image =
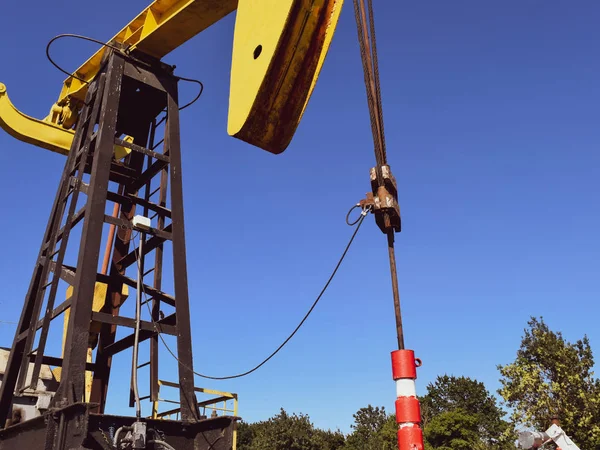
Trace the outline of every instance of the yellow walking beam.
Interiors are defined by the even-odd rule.
[[[295,133],[316,83],[326,55],[332,40],[344,0],[260,0],[240,0],[236,20],[231,75],[228,124],[228,131],[230,135],[273,153],[280,153],[284,151]]]
[[[155,0],[108,42],[110,43],[127,45],[131,50],[138,50],[153,57],[160,59],[202,31],[226,16],[237,8],[237,0]],[[57,102],[62,108],[72,102],[84,101],[87,90],[87,84],[70,76],[65,80]],[[74,72],[75,76],[90,83],[98,72],[106,48],[101,48]],[[55,113],[47,118],[54,122],[59,118]]]
[[[15,138],[28,143],[48,150],[66,155],[69,151],[74,135],[74,131],[65,129],[57,125],[32,118],[22,113],[14,107],[9,98],[4,84],[0,83],[0,127]]]
[[[7,133],[19,140],[60,154],[67,155],[70,149],[75,132],[49,122],[43,121],[27,116],[15,108],[8,96],[6,86],[0,82],[0,128],[4,129]],[[115,159],[121,159],[132,151],[128,148],[115,145]],[[124,140],[131,143],[134,140],[129,136],[125,136]]]
[[[155,0],[107,43],[118,46],[126,52],[138,51],[158,59],[164,56],[227,15],[237,9],[234,39],[229,102],[228,131],[230,135],[273,153],[280,153],[285,150],[297,129],[315,85],[334,34],[344,0]],[[103,56],[108,48],[103,46],[70,76],[65,80],[57,101],[43,121],[70,130],[76,122],[86,94],[88,85],[99,72]],[[19,133],[9,124],[2,127],[19,139],[65,154],[65,137],[50,127],[45,128],[35,119],[27,118],[25,132]],[[0,110],[0,123],[9,121],[1,115],[6,112]]]

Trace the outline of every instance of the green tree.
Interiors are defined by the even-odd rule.
[[[468,413],[462,409],[458,408],[450,411],[445,411],[431,418],[424,432],[424,437],[430,447],[436,450],[473,450],[476,445],[482,444],[479,435],[479,420],[476,415]]]
[[[343,448],[345,443],[345,435],[338,430],[334,432],[329,430],[315,429],[313,440],[317,448],[321,450],[339,450]]]
[[[344,450],[393,450],[397,449],[395,431],[391,433],[391,428],[396,426],[394,416],[388,417],[383,407],[375,407],[370,405],[361,409],[354,414],[355,423],[352,425],[353,431],[347,438]]]
[[[379,432],[383,444],[382,448],[387,450],[387,448],[397,450],[398,444],[397,434],[398,432],[398,425],[396,421],[396,416],[397,415],[393,414],[388,417],[386,421],[383,425]]]
[[[600,450],[600,381],[595,378],[592,370],[594,363],[592,351],[587,336],[573,343],[567,342],[560,332],[553,332],[542,319],[532,317],[529,321],[514,362],[503,366],[498,366],[501,374],[501,388],[499,392],[513,412],[511,417],[515,423],[543,430],[549,427],[552,418],[556,416],[560,419],[562,427],[579,447],[591,450]]]
[[[513,430],[508,422],[503,419],[505,413],[498,405],[495,397],[489,393],[484,384],[468,377],[459,377],[445,375],[437,377],[436,381],[427,385],[427,394],[420,399],[424,428],[428,429],[436,418],[435,428],[439,431],[442,425],[450,425],[450,420],[467,420],[465,414],[469,415],[468,420],[475,420],[478,439],[484,443],[489,449],[500,448],[504,449],[511,448],[510,442],[514,440]],[[447,413],[459,410],[463,412],[456,415],[444,416],[444,421],[440,422],[439,417]]]
[[[255,426],[247,423],[243,421],[237,422],[237,450],[249,450],[254,439],[255,431]]]
[[[344,435],[338,431],[334,432],[316,429],[307,415],[299,414],[289,414],[282,408],[279,413],[268,420],[250,424],[242,422],[238,425],[238,450],[340,450],[345,442]]]
[[[250,426],[251,430],[246,430],[243,437],[246,441],[251,436],[251,441],[239,446],[240,450],[318,450],[313,441],[314,428],[307,416],[303,415],[289,414],[281,408],[280,413],[266,421],[256,423]]]

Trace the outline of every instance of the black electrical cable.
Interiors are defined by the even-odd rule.
[[[67,71],[55,62],[50,55],[50,47],[55,41],[64,38],[72,38],[79,39],[95,43],[104,47],[107,47],[119,52],[123,52],[123,50],[116,46],[101,41],[96,39],[81,35],[68,33],[60,34],[51,39],[48,43],[46,49],[46,57],[53,66],[63,73],[70,77],[78,80],[88,85],[90,82],[76,75]],[[194,104],[199,99],[203,92],[204,86],[202,82],[198,80],[179,76],[174,76],[179,80],[198,84],[200,88],[199,92],[194,99],[178,109],[180,111]]]
[[[177,76],[175,77],[181,80],[189,82],[196,83],[200,85],[200,90],[199,92],[193,100],[183,106],[179,108],[179,111],[183,110],[188,107],[192,105],[199,99],[203,92],[204,88],[204,86],[202,82],[198,80]]]
[[[355,223],[357,226],[328,280],[308,311],[298,325],[289,336],[285,339],[281,345],[259,364],[247,371],[239,374],[228,376],[218,377],[205,375],[197,372],[191,368],[182,363],[168,345],[162,335],[158,328],[158,324],[155,322],[142,283],[142,289],[143,293],[146,298],[145,302],[155,329],[162,342],[170,354],[179,364],[199,377],[214,380],[226,380],[244,377],[251,374],[259,369],[276,355],[294,336],[299,330],[311,314],[326,291],[336,274],[352,244],[366,216],[366,210],[364,210],[360,217]],[[136,262],[139,266],[139,255]],[[355,208],[354,206],[351,211]]]
[[[122,51],[118,47],[95,39],[80,35],[67,33],[65,34],[60,34],[51,39],[48,43],[46,49],[46,56],[50,63],[56,68],[60,71],[68,76],[83,82],[86,84],[89,84],[89,82],[77,76],[73,73],[70,73],[58,65],[52,58],[49,51],[51,46],[56,40],[69,37],[84,40],[98,44],[102,46],[111,48],[117,51]]]
[[[350,222],[350,216],[354,210],[361,207],[360,204],[356,204],[349,210],[346,216],[346,224],[350,226],[352,226],[356,225],[363,215],[361,214],[354,222]]]

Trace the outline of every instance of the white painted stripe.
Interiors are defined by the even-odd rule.
[[[413,427],[417,424],[410,422],[407,422],[399,424],[399,428],[412,427]]]
[[[416,397],[416,385],[414,379],[400,379],[396,381],[396,387],[397,397]]]

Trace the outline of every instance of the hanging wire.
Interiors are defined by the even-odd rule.
[[[355,224],[357,225],[352,235],[333,271],[324,286],[306,314],[297,326],[287,338],[267,357],[251,369],[238,374],[227,376],[210,376],[195,371],[190,367],[181,362],[174,352],[166,342],[159,329],[160,324],[155,323],[143,283],[141,286],[142,292],[145,298],[145,303],[150,314],[150,317],[156,332],[167,350],[171,355],[182,367],[193,372],[196,376],[207,379],[216,380],[226,380],[244,377],[251,374],[259,369],[269,361],[284,348],[287,343],[291,340],[304,324],[314,310],[333,280],[348,252],[370,208],[365,208]],[[138,271],[140,263],[140,254],[136,252],[137,257]]]
[[[60,71],[68,76],[68,77],[76,79],[88,85],[90,82],[78,76],[74,73],[69,72],[56,63],[50,54],[50,49],[53,43],[57,40],[65,38],[71,38],[83,40],[95,43],[104,47],[109,48],[121,53],[127,51],[116,46],[96,39],[81,35],[68,33],[64,33],[56,36],[49,41],[46,47],[46,57],[52,65]],[[205,87],[202,82],[196,79],[188,78],[174,75],[174,77],[180,80],[197,84],[200,86],[199,92],[190,102],[179,108],[179,111],[183,110],[194,104],[201,96]]]
[[[89,81],[79,77],[73,73],[68,72],[57,64],[50,55],[50,48],[53,43],[57,40],[65,38],[73,38],[87,41],[95,43],[101,45],[101,46],[110,48],[117,51],[121,51],[121,49],[115,46],[86,36],[76,34],[66,33],[64,34],[60,34],[51,39],[48,43],[46,47],[46,56],[50,63],[56,68],[63,73],[70,77],[78,80],[86,84],[89,84]]]

